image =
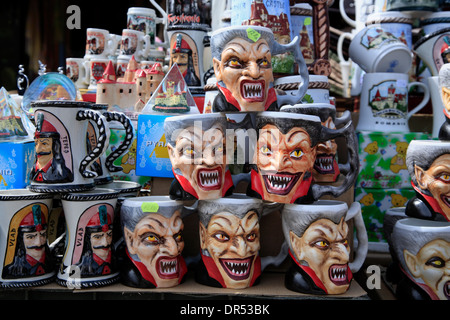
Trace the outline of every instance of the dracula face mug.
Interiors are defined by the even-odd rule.
[[[94,179],[97,174],[89,169],[92,165],[105,151],[109,144],[109,138],[110,130],[106,119],[98,111],[90,110],[91,103],[73,101],[41,101],[33,103],[34,114],[36,126],[35,141],[36,160],[30,173],[31,184],[30,189],[37,192],[61,192],[89,190],[94,188]],[[87,143],[86,134],[89,120],[93,120],[98,129],[99,134],[95,148],[91,149]]]
[[[54,260],[50,251],[48,243],[47,232],[49,224],[49,213],[52,208],[53,195],[33,192],[26,189],[0,190],[0,201],[1,221],[0,225],[1,237],[0,255],[1,259],[0,268],[0,279],[2,287],[27,287],[43,285],[52,281],[56,273],[55,270]]]
[[[429,90],[426,84],[419,82],[410,82],[408,73],[395,73],[387,72],[385,73],[367,73],[363,76],[363,80],[360,104],[360,114],[358,124],[356,130],[361,131],[401,132],[409,132],[408,120],[416,113],[422,109],[428,102],[430,98]],[[423,89],[424,94],[421,102],[411,110],[408,110],[408,98],[410,87],[417,86]]]
[[[113,229],[115,208],[119,192],[111,189],[97,188],[93,190],[81,192],[60,194],[66,222],[66,243],[64,256],[57,274],[57,284],[71,288],[77,288],[98,287],[114,283],[118,280],[119,272],[116,261],[116,256],[113,244]]]
[[[199,200],[198,205],[201,259],[196,271],[196,281],[209,286],[238,289],[250,287],[258,283],[262,271],[267,264],[265,259],[270,257],[259,257],[260,243],[260,220],[262,216],[280,208],[280,204],[264,204],[261,200],[248,197],[242,194],[234,194],[229,197],[212,200]],[[285,259],[286,255],[281,252],[275,260],[278,264]]]
[[[309,75],[307,67],[300,51],[298,36],[290,43],[286,45],[279,44],[275,39],[271,29],[257,26],[234,26],[220,29],[211,35],[211,50],[215,75],[220,93],[215,98],[212,109],[215,113],[224,111],[233,112],[259,112],[269,110],[277,110],[279,105],[299,103],[308,88]],[[289,51],[293,52],[299,68],[299,74],[302,78],[302,82],[294,94],[281,95],[277,97],[273,84],[274,80],[271,59],[273,55],[280,54]]]
[[[319,117],[305,114],[278,111],[280,112],[266,112],[258,113],[256,117],[256,130],[257,138],[251,173],[251,182],[247,189],[247,195],[257,197],[269,201],[283,203],[302,203],[311,202],[326,194],[332,194],[336,197],[345,192],[354,182],[356,178],[358,162],[357,150],[348,147],[351,170],[346,173],[343,183],[337,186],[313,184],[313,169],[317,154],[318,144],[340,137],[344,137],[349,147],[354,145],[356,137],[352,127],[352,123],[348,122],[343,128],[333,129],[323,126]]]
[[[187,268],[182,253],[184,246],[184,239],[183,232],[184,226],[183,217],[191,212],[183,206],[183,201],[172,200],[167,196],[149,196],[145,197],[129,198],[124,201],[121,208],[121,224],[126,245],[124,262],[121,268],[122,282],[128,286],[146,288],[161,288],[177,286],[184,278]]]
[[[411,217],[425,219],[450,221],[450,142],[437,140],[412,140],[408,147],[406,157],[406,163],[411,179],[412,186],[416,192],[416,196],[407,203],[406,210],[406,214]]]
[[[383,72],[408,73],[411,67],[413,56],[410,48],[391,33],[383,29],[378,25],[369,25],[353,36],[349,48],[349,55],[351,59],[361,67],[361,69],[368,73]]]
[[[315,182],[335,182],[340,174],[340,170],[337,157],[338,147],[336,141],[334,139],[318,143],[316,157],[313,169],[313,178]],[[294,106],[283,106],[279,111],[306,114],[317,116],[321,119],[322,126],[333,129],[342,125],[346,125],[351,119],[351,114],[347,111],[340,117],[336,119],[336,110],[335,106],[328,103],[318,103],[308,104],[298,104]],[[352,141],[356,144],[349,147],[357,151],[358,147],[355,139]],[[350,162],[348,159],[347,164],[342,164],[349,166]],[[351,130],[352,126],[348,128]]]
[[[227,121],[225,115],[218,113],[211,113],[200,116],[196,115],[177,116],[165,118],[164,127],[168,151],[174,175],[176,179],[172,185],[170,192],[171,197],[175,199],[186,199],[190,198],[201,199],[216,199],[224,196],[233,190],[233,182],[231,178],[231,174],[227,167],[226,154],[226,135]]]
[[[449,290],[450,278],[448,270],[450,262],[450,224],[447,222],[440,222],[411,218],[407,218],[398,221],[395,225],[392,235],[392,243],[396,257],[399,262],[400,268],[405,276],[405,278],[397,284],[396,295],[399,299],[408,300],[450,300],[450,294]]]
[[[342,294],[348,290],[354,273],[360,269],[366,257],[368,249],[368,240],[359,202],[354,202],[349,208],[346,202],[325,200],[320,200],[312,204],[305,205],[289,204],[285,205],[282,211],[282,224],[284,236],[289,245],[290,255],[293,261],[292,267],[286,272],[285,284],[288,289],[299,292],[317,294]],[[351,247],[353,233],[349,226],[348,221],[353,218],[355,224],[358,241],[357,247]],[[355,253],[354,260],[350,261],[350,252]]]

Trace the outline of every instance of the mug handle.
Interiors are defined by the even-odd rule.
[[[311,186],[313,199],[317,200],[324,195],[331,195],[335,197],[339,196],[349,189],[354,183],[359,172],[359,156],[358,152],[359,148],[358,140],[354,129],[352,121],[349,121],[343,128],[334,130],[323,127],[321,141],[325,141],[342,136],[346,139],[348,152],[348,164],[345,165],[346,169],[343,173],[345,177],[343,183],[337,186],[316,184]],[[328,138],[324,137],[328,135]]]
[[[272,56],[283,53],[287,51],[291,51],[295,53],[294,54],[295,60],[298,66],[299,74],[303,81],[299,85],[298,89],[294,94],[278,95],[277,98],[278,106],[280,107],[284,105],[294,105],[300,103],[308,88],[309,80],[309,73],[308,68],[305,61],[300,49],[300,45],[299,43],[300,39],[297,35],[291,43],[284,45],[280,44],[276,41],[274,41],[273,48]]]
[[[355,256],[353,261],[349,263],[349,269],[354,273],[359,271],[364,262],[367,255],[368,249],[368,238],[367,233],[364,222],[362,217],[361,206],[360,202],[353,202],[350,207],[347,213],[345,221],[348,221],[353,218],[355,223],[356,231],[356,236],[358,240],[357,248],[354,248],[355,252]]]
[[[356,26],[356,22],[354,20],[350,19],[346,13],[344,3],[345,5],[345,1],[339,1],[339,10],[342,17],[344,21],[348,23],[351,27],[355,28]]]
[[[279,252],[277,256],[271,256],[261,257],[261,273],[265,268],[270,265],[278,266],[285,260],[288,255],[289,246],[285,239],[282,245]]]
[[[97,173],[94,172],[87,169],[105,152],[109,145],[110,135],[110,131],[109,126],[105,117],[99,112],[94,110],[87,109],[78,111],[76,116],[76,120],[80,121],[87,120],[91,120],[98,128],[99,135],[97,139],[97,144],[93,150],[81,161],[79,167],[79,171],[84,178],[93,178],[97,177]]]
[[[151,40],[149,35],[147,33],[143,38],[143,42],[144,42],[142,51],[141,56],[141,58],[145,58],[148,57],[151,49]]]
[[[411,82],[407,84],[408,93],[411,86],[418,86],[423,88],[424,92],[424,96],[422,100],[413,110],[409,111],[408,110],[408,114],[406,118],[407,120],[414,114],[421,110],[428,102],[430,98],[430,92],[428,87],[425,83],[417,82]]]
[[[125,129],[126,133],[124,140],[116,149],[109,154],[105,161],[105,165],[110,172],[116,172],[124,170],[121,166],[115,166],[113,163],[115,160],[129,150],[134,138],[134,128],[130,118],[122,113],[118,112],[108,112],[110,111],[102,113],[108,122],[116,121],[122,124],[124,129]]]

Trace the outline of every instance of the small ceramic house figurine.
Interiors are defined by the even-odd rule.
[[[407,216],[423,219],[442,221],[450,221],[450,205],[448,200],[450,175],[450,142],[435,140],[412,140],[409,145],[406,156],[406,163],[411,179],[412,186],[415,189],[416,195],[408,201],[405,212]]]
[[[226,111],[237,112],[258,112],[270,110],[278,110],[280,105],[300,102],[308,87],[309,75],[299,45],[297,36],[290,44],[282,45],[275,41],[273,33],[269,28],[257,26],[234,26],[220,29],[213,33],[211,37],[211,50],[215,75],[220,92],[216,97],[213,104],[213,112],[222,112]],[[274,80],[271,61],[272,55],[284,53],[292,50],[299,68],[299,72],[302,77],[303,81],[295,95],[284,95],[277,97],[273,84]]]

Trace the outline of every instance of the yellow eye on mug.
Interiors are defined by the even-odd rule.
[[[290,155],[291,157],[296,158],[301,158],[303,155],[303,153],[301,149],[297,149],[293,151],[292,151]]]

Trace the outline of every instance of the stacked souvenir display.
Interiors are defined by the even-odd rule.
[[[439,110],[440,99],[436,98],[437,87],[433,83],[434,79],[423,77],[424,73],[417,67],[418,61],[432,71],[434,62],[441,65],[442,61],[440,54],[441,45],[436,40],[445,37],[446,32],[442,29],[438,36],[430,34],[413,43],[413,26],[419,26],[423,18],[430,18],[437,15],[441,17],[445,13],[432,13],[438,9],[438,1],[417,1],[412,4],[406,1],[390,1],[385,3],[374,3],[370,10],[365,10],[365,5],[355,6],[357,19],[352,32],[342,34],[338,42],[338,51],[342,52],[343,38],[351,39],[348,53],[355,71],[353,75],[354,83],[351,83],[352,95],[358,97],[359,109],[359,120],[356,128],[359,144],[360,171],[355,188],[355,199],[361,203],[371,248],[377,251],[387,251],[388,246],[383,229],[383,218],[387,211],[392,208],[405,206],[407,202],[414,194],[406,163],[406,152],[410,141],[436,138],[439,125],[443,121],[442,114]],[[429,103],[430,97],[433,105],[433,129],[431,134],[427,132],[425,126],[410,131],[411,119]],[[433,56],[432,51],[439,51],[439,55]]]
[[[415,194],[407,203],[406,206],[386,216],[385,221],[393,263],[390,267],[387,278],[395,289],[395,293],[399,299],[417,300],[448,300],[450,296],[448,288],[448,276],[445,272],[445,266],[449,259],[450,241],[450,215],[448,201],[448,186],[450,149],[448,123],[448,94],[450,87],[450,64],[446,63],[439,70],[439,88],[444,106],[443,111],[445,119],[440,128],[437,140],[417,140],[410,143],[406,156],[406,162]]]
[[[72,99],[50,100],[35,99],[30,103],[36,128],[33,133],[36,158],[29,173],[31,181],[27,189],[0,194],[1,204],[9,214],[1,227],[11,246],[1,252],[6,257],[1,272],[1,282],[4,287],[42,285],[56,279],[58,284],[72,288],[99,287],[121,281],[126,285],[139,288],[161,288],[177,286],[185,279],[188,265],[184,258],[183,218],[195,213],[199,218],[200,256],[195,261],[195,280],[202,284],[221,288],[244,289],[257,284],[263,276],[262,271],[271,264],[278,265],[287,258],[291,264],[285,276],[285,287],[293,291],[309,294],[345,294],[351,285],[353,274],[361,268],[368,250],[367,236],[359,202],[337,200],[354,186],[358,171],[358,143],[349,113],[339,115],[330,100],[327,80],[330,70],[328,60],[328,19],[316,19],[327,15],[327,4],[301,0],[291,8],[287,0],[282,12],[266,7],[261,0],[233,2],[231,27],[212,28],[205,23],[194,7],[192,15],[174,1],[168,1],[169,14],[163,14],[167,28],[170,61],[167,69],[155,62],[150,72],[141,69],[147,51],[135,44],[148,42],[149,34],[129,29],[123,31],[116,68],[111,56],[117,48],[116,38],[101,30],[88,30],[87,52],[90,80],[81,85],[83,102]],[[111,181],[111,173],[124,168],[113,165],[115,160],[129,151],[136,131],[138,135],[136,150],[142,174],[150,174],[144,161],[152,162],[152,177],[174,177],[167,196],[138,196],[139,184],[130,189]],[[279,212],[283,225],[279,235],[284,241],[277,256],[260,256],[260,221],[273,212]],[[306,5],[311,14],[302,24],[316,29],[310,40],[306,27],[290,35],[290,12]],[[112,126],[118,126],[126,133],[124,141],[106,157]],[[38,249],[31,249],[23,243],[22,233],[33,233],[40,242]],[[345,140],[344,157],[338,160],[337,139]],[[65,244],[62,253],[53,262],[54,250],[64,238]],[[243,20],[232,15],[248,8],[249,16]],[[120,76],[120,59],[127,58],[127,70]],[[247,182],[246,192],[234,192],[240,182]],[[60,231],[57,227],[63,218],[67,230]],[[135,132],[130,116],[137,116],[137,127]],[[157,158],[167,158],[168,164]],[[74,87],[79,79],[72,79]]]

